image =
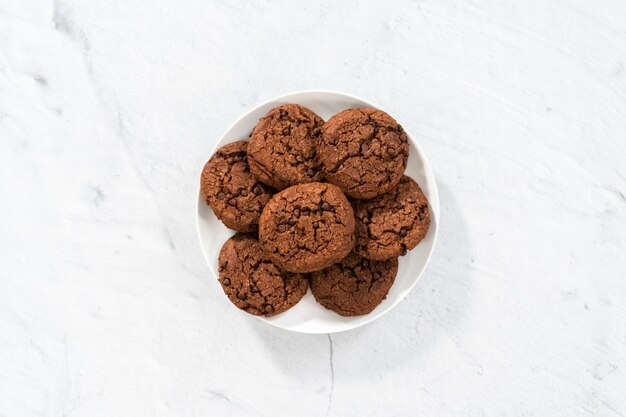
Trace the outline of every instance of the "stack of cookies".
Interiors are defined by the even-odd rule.
[[[396,277],[399,257],[415,247],[426,235],[430,222],[428,203],[418,184],[404,174],[409,156],[408,139],[401,126],[385,112],[371,108],[346,109],[325,121],[312,111],[297,104],[288,104],[274,108],[260,120],[250,135],[250,140],[233,142],[220,148],[205,165],[201,178],[201,190],[207,204],[227,227],[238,232],[223,245],[219,257],[219,280],[225,293],[234,305],[251,314],[269,317],[283,312],[295,305],[306,293],[309,285],[316,300],[323,306],[343,316],[356,316],[370,313],[386,296]]]

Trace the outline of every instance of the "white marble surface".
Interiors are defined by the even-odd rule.
[[[282,2],[125,0],[0,0],[0,416],[417,416],[626,416],[626,5],[623,1],[375,2]],[[415,133],[433,166],[441,194],[442,219],[437,250],[421,282],[403,303],[378,321],[354,331],[334,335],[308,336],[281,331],[233,310],[207,272],[195,235],[194,206],[199,171],[215,140],[241,113],[260,101],[295,89],[337,89],[379,102]]]

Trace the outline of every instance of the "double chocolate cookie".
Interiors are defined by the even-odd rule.
[[[238,231],[245,232],[255,231],[258,227],[258,221],[264,206],[271,198],[273,190],[257,181],[251,173],[248,166],[246,150],[248,142],[244,141],[237,141],[223,146],[211,157],[204,167],[201,177],[201,191],[204,198],[215,214],[228,228]]]
[[[296,184],[319,181],[321,177],[321,167],[317,157],[317,149],[322,127],[324,121],[316,114],[307,108],[294,104],[288,104],[274,108],[265,116],[261,119],[252,132],[248,152],[251,171],[260,181],[280,190]]]
[[[371,200],[358,200],[354,202],[354,206],[356,222],[356,240],[355,252],[366,258],[374,260],[384,260],[397,257],[412,249],[426,236],[430,223],[430,214],[427,200],[417,183],[408,176],[403,176],[399,184],[387,193]]]
[[[265,207],[259,221],[259,238],[262,246],[270,259],[280,267],[288,271],[297,272],[309,272],[323,269],[343,259],[352,250],[354,243],[354,231],[355,221],[352,207],[340,189],[331,184],[321,183],[309,183],[293,186],[275,194]]]
[[[346,259],[322,271],[312,273],[310,283],[312,292],[317,301],[325,307],[343,316],[357,316],[369,313],[384,300],[395,279],[398,269],[398,258],[382,261],[372,261],[361,257],[352,252]]]
[[[358,108],[345,110],[335,115],[327,121],[322,130],[323,134],[319,149],[319,158],[322,163],[326,179],[339,187],[350,197],[358,199],[369,199],[382,194],[394,187],[401,179],[407,165],[409,151],[408,138],[401,126],[390,116],[383,111],[371,108]]]
[[[287,272],[280,269],[267,258],[262,250],[258,240],[254,236],[245,234],[236,234],[223,245],[219,257],[219,280],[225,293],[234,305],[250,314],[269,317],[286,311],[298,302],[306,293],[308,286],[308,281],[305,275]]]

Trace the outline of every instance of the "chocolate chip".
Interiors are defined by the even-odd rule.
[[[304,209],[303,207],[301,214],[304,216],[308,216],[310,215],[310,211],[311,211],[309,208],[305,207]]]
[[[321,204],[321,209],[325,211],[329,211],[331,208],[331,206],[326,202],[325,202]]]
[[[405,228],[401,228],[399,232],[399,234],[401,237],[405,237],[407,234],[407,230]]]
[[[307,175],[310,177],[313,177],[315,174],[315,170],[313,168],[309,168],[307,171]]]
[[[318,229],[319,227],[319,226],[318,222],[313,222],[312,225],[313,229]]]
[[[232,206],[235,206],[236,204],[236,200],[233,198],[232,198],[228,200],[228,204]]]
[[[313,128],[312,134],[315,136],[319,135],[321,132],[319,128],[315,128],[314,130]]]
[[[221,270],[225,269],[228,265],[228,261],[223,261],[220,265],[220,270]]]
[[[366,225],[370,223],[370,219],[367,217],[363,217],[362,219],[362,223]]]
[[[227,163],[232,165],[234,162],[234,158],[232,157],[228,157],[227,159]]]
[[[395,148],[390,147],[388,148],[387,149],[387,154],[392,157],[396,155],[396,151]]]
[[[219,198],[220,200],[225,198],[225,194],[222,192],[218,192],[217,196],[218,200]]]
[[[296,220],[294,218],[290,218],[288,221],[288,224],[292,226],[296,223]]]
[[[288,136],[286,135],[290,135],[290,128],[288,127],[284,129],[283,128],[283,132],[282,130],[283,135]]]
[[[246,295],[246,294],[240,292],[237,294],[237,298],[240,300],[245,300],[247,298]]]
[[[272,313],[274,310],[273,306],[272,306],[268,304],[264,306],[263,309],[265,313]]]
[[[426,210],[426,206],[421,206],[419,209],[418,216],[420,220],[423,220],[425,216]]]
[[[253,193],[258,196],[259,194],[260,196],[263,192],[263,188],[259,185],[255,185],[253,189]]]
[[[260,292],[259,288],[255,285],[253,283],[250,288],[252,293],[256,293]]]
[[[361,264],[361,266],[365,268],[369,267],[369,261],[366,259],[362,259]]]
[[[244,197],[246,197],[248,194],[247,190],[243,189],[241,190],[240,190],[239,194]]]
[[[401,250],[401,256],[403,256],[407,254],[407,249],[405,245],[403,243]]]
[[[286,230],[286,225],[284,224],[279,224],[278,227],[278,232],[281,233],[285,232]]]
[[[294,209],[293,213],[295,217],[299,218],[300,216],[300,209],[296,208],[297,209]]]
[[[301,124],[300,120],[296,119],[294,122],[295,125],[298,126]]]
[[[295,158],[297,162],[303,162],[304,160],[302,156],[301,155],[297,155]]]
[[[232,283],[231,282],[230,278],[225,278],[222,280],[222,284],[228,286]]]
[[[335,221],[337,224],[341,224],[342,223],[340,218],[336,216],[335,219]]]
[[[373,279],[376,280],[380,279],[381,278],[381,274],[377,271],[373,273]]]

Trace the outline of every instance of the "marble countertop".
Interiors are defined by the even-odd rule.
[[[626,416],[626,5],[618,0],[557,2],[370,2],[216,1],[0,0],[0,411],[0,416],[384,416]],[[302,335],[279,330],[234,310],[211,277],[197,242],[194,213],[199,172],[218,136],[248,108],[280,94],[301,89],[331,89],[359,95],[383,105],[415,135],[432,164],[439,187],[442,213],[438,244],[432,261],[416,288],[395,310],[363,328],[332,335]]]

